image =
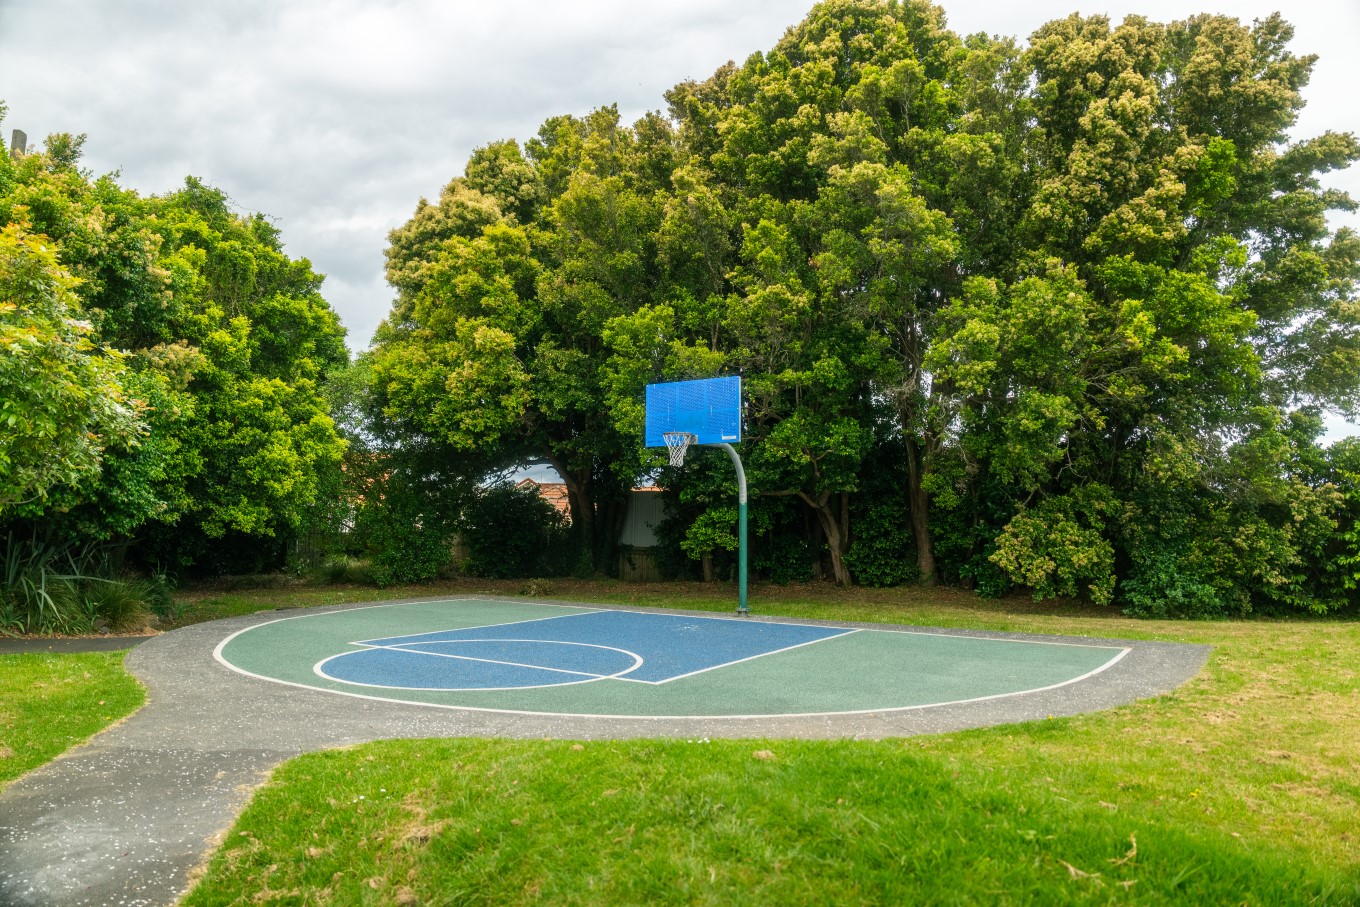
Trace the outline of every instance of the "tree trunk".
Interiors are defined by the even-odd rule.
[[[714,569],[713,554],[711,552],[702,554],[701,561],[702,578],[705,583],[710,583],[714,582]]]
[[[833,577],[836,584],[840,586],[847,586],[851,584],[851,577],[843,557],[848,551],[849,533],[848,497],[843,492],[837,506],[831,505],[831,492],[824,492],[815,499],[800,491],[799,495],[813,510],[817,516],[827,540],[831,555]]]
[[[921,453],[914,439],[907,435],[906,440],[907,489],[913,535],[916,546],[918,567],[921,583],[929,586],[938,582],[929,521],[929,494],[923,486],[923,474]]]
[[[937,449],[938,435],[932,436],[928,417],[923,427],[917,418],[929,410],[929,401],[923,401],[924,411],[916,411],[915,396],[922,388],[923,330],[920,321],[912,317],[902,321],[899,342],[904,368],[903,394],[898,400],[897,407],[901,431],[905,440],[908,499],[920,581],[924,585],[935,585],[938,579],[929,520],[929,494],[923,486],[928,454]],[[942,385],[933,384],[931,396],[947,392]],[[918,428],[923,432],[922,444],[918,445],[916,435]]]
[[[561,477],[567,489],[573,532],[580,550],[576,574],[586,576],[593,574],[595,567],[595,508],[591,493],[591,480],[589,472],[575,473],[568,468],[564,462],[549,453],[545,457]]]

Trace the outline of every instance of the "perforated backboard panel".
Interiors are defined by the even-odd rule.
[[[696,435],[698,444],[735,443],[741,441],[741,378],[734,376],[717,378],[653,384],[646,387],[646,414],[645,445],[649,447],[665,447],[663,433],[669,431],[685,431]]]

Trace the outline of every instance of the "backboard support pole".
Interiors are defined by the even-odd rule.
[[[748,562],[747,558],[748,518],[748,493],[745,473],[739,454],[731,444],[723,443],[718,446],[725,450],[732,461],[737,475],[739,496],[739,522],[738,575],[739,599],[738,616],[749,616],[748,593]]]

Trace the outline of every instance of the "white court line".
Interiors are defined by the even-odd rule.
[[[810,624],[781,619],[777,620],[764,620],[761,616],[751,617],[736,617],[686,613],[680,614],[661,610],[620,608],[599,606],[578,606],[533,600],[529,601],[481,596],[470,596],[465,599],[454,599],[449,601],[472,600],[505,604],[523,604],[540,605],[546,607],[579,607],[584,611],[592,613],[613,613],[687,620],[691,619],[721,621],[751,626],[758,625],[798,626],[820,629],[868,629],[838,627],[825,624]],[[577,615],[563,615],[568,617]]]
[[[465,661],[506,666],[599,679],[615,676],[593,672],[572,670],[479,657],[432,652],[428,652],[396,646],[372,646],[358,643],[366,650],[379,651],[390,651],[444,658]],[[320,664],[337,657],[354,654],[352,651],[324,659]],[[330,679],[348,682],[341,679],[322,674]]]
[[[764,620],[761,616],[742,618],[719,616],[687,614],[676,614],[657,610],[656,615],[662,617],[726,621],[748,625],[767,624],[825,629],[859,630],[920,636],[952,638],[999,643],[1013,643],[1117,650],[1119,646],[1097,643],[1080,643],[1038,639],[1009,639],[963,633],[932,632],[884,625],[880,626],[850,628],[836,626],[834,622],[811,624],[782,620]],[[516,600],[481,596],[471,596],[465,599],[446,600],[451,602],[470,600],[507,604],[529,604],[547,607],[577,607],[570,605],[538,601],[520,602]],[[602,607],[580,606],[585,613],[617,613],[649,615],[652,611]],[[984,632],[1012,632],[1008,631],[979,631]],[[568,617],[578,615],[561,615]]]
[[[604,608],[598,608],[577,613],[516,621],[510,621],[470,627],[435,631],[419,634],[401,634],[359,642],[353,642],[349,644],[374,648],[383,648],[394,649],[398,647],[372,645],[387,640],[418,640],[424,637],[463,632],[467,630],[480,630],[490,628],[511,626],[599,614],[627,614],[655,618],[671,618],[677,620],[699,619],[724,621],[747,626],[754,625],[748,619],[708,616],[667,614],[663,612],[654,613],[643,611],[633,611]],[[615,675],[599,675],[607,679],[615,679],[628,682],[657,686],[725,667],[740,664],[769,655],[778,654],[826,640],[859,632],[864,628],[840,628],[818,625],[778,622],[759,622],[755,623],[776,626],[793,626],[826,631],[841,630],[821,637],[781,648],[758,653],[743,658],[712,665],[682,674],[655,681],[623,676],[636,670],[637,666]],[[410,642],[399,645],[424,645],[439,642],[477,641],[444,638]],[[487,598],[478,600],[492,603],[521,604],[516,602],[507,602],[501,599]],[[638,656],[630,651],[601,645],[601,648],[608,648]],[[554,670],[536,665],[517,665],[528,668],[540,668],[544,670]],[[512,640],[525,641],[564,642],[559,640]],[[351,682],[323,675],[328,678],[340,682]],[[576,673],[587,674],[587,672],[564,671],[561,673]],[[392,686],[391,689],[418,689]],[[538,605],[547,603],[531,602],[526,604]],[[919,634],[923,635],[943,635],[941,634]],[[497,663],[488,659],[488,663]],[[517,687],[504,689],[520,689]]]
[[[377,646],[364,642],[349,643],[369,649],[393,651],[510,666],[598,678],[609,678],[632,672],[645,663],[643,657],[633,651],[607,645],[556,640],[545,640],[514,638],[495,638],[490,639],[441,640],[435,642],[415,643],[393,646]],[[422,651],[407,646],[430,645],[442,643],[465,644],[492,643],[497,642],[528,643],[593,648],[616,652],[634,658],[634,663],[622,671],[611,674],[555,668],[536,664],[527,664],[472,656]],[[340,655],[355,654],[343,653],[324,659],[322,663]],[[329,678],[346,682],[338,678]]]
[[[342,680],[323,674],[317,674],[323,679],[331,682],[375,689],[441,693],[452,693],[511,692],[524,690],[552,689],[598,682],[609,676],[588,677],[578,680],[569,680],[550,683],[508,687],[404,687],[387,684],[371,684],[358,681]],[[415,704],[423,704],[417,700],[401,699],[350,693],[325,686],[311,685],[280,680],[239,670],[237,672],[269,681],[323,692],[369,699],[377,701]],[[314,672],[323,662],[314,667]]]
[[[682,619],[714,620],[748,624],[773,624],[824,629],[854,629],[919,636],[953,638],[998,643],[1012,643],[1087,648],[1101,648],[1113,650],[1120,647],[1102,643],[1080,643],[1041,639],[1010,639],[963,633],[932,632],[887,626],[851,628],[837,627],[833,622],[813,624],[781,620],[764,620],[760,617],[748,618],[672,613],[657,610],[655,616]],[[380,608],[442,604],[455,604],[471,601],[516,606],[528,605],[534,607],[572,609],[577,613],[555,617],[582,616],[595,613],[617,613],[647,615],[655,613],[650,611],[540,601],[536,600],[524,601],[486,596],[471,595],[455,598],[381,603],[320,613],[302,614],[263,622],[236,632],[223,641],[214,652],[215,658],[225,644],[241,633],[276,622]],[[414,636],[498,626],[511,626],[518,623],[555,619],[550,617],[483,625],[406,635]],[[403,638],[399,635],[382,639]]]
[[[501,599],[470,596],[451,599],[385,602],[349,608],[343,607],[335,610],[297,614],[265,621],[245,627],[227,636],[213,650],[213,658],[226,668],[243,675],[278,683],[298,686],[305,689],[324,689],[277,679],[245,670],[225,659],[223,653],[227,645],[240,636],[250,631],[281,622],[384,608],[447,604],[457,604],[468,601],[473,601],[514,605],[518,603]],[[572,608],[581,613],[589,613],[602,609],[571,605],[540,602],[535,601],[522,603],[542,607]],[[396,635],[388,638],[402,638]],[[475,625],[466,629],[476,629]],[[446,630],[432,632],[450,632]]]
[[[581,614],[620,610],[535,601],[524,602],[481,596],[465,596],[460,598],[382,603],[319,613],[310,613],[278,618],[249,626],[230,634],[216,646],[213,653],[215,660],[235,673],[277,684],[368,700],[454,710],[521,715],[652,720],[693,720],[791,718],[904,712],[993,700],[1047,691],[1082,681],[1103,672],[1123,659],[1132,649],[1097,643],[1072,643],[1047,640],[1011,639],[952,633],[938,633],[890,628],[874,628],[873,632],[897,633],[919,636],[939,636],[977,641],[1113,649],[1119,648],[1118,654],[1101,666],[1076,678],[1048,686],[976,698],[898,707],[822,712],[727,715],[621,715],[586,713],[548,712],[431,703],[356,693],[285,680],[249,671],[226,660],[222,652],[230,642],[248,631],[283,621],[389,607],[449,604],[472,601],[510,605],[529,604],[537,607],[570,608]],[[736,618],[670,614],[658,611],[659,616],[744,622]],[[597,682],[590,679],[543,686],[547,688]],[[788,623],[790,625],[828,629],[824,624]],[[621,611],[632,614],[648,614],[648,611]],[[535,689],[537,687],[513,687],[506,690]],[[444,690],[429,690],[433,692],[453,692]]]
[[[725,620],[735,624],[776,624],[780,627],[811,627],[817,630],[864,630],[911,636],[942,636],[946,639],[971,639],[980,642],[1020,643],[1029,646],[1067,646],[1071,649],[1119,649],[1119,647],[1097,642],[1060,642],[1054,639],[1001,639],[996,636],[976,636],[969,634],[949,634],[889,626],[863,627],[837,627],[833,620],[823,624],[806,624],[791,620],[763,620],[758,617],[719,617],[711,615],[676,615],[663,611],[656,611],[656,616],[695,620]],[[451,598],[445,601],[490,601],[505,605],[542,605],[546,608],[582,608],[582,617],[590,613],[614,613],[618,615],[650,615],[654,612],[624,608],[592,608],[588,605],[560,605],[550,601],[518,601],[513,598],[494,598],[483,596],[473,596],[469,598]],[[490,624],[495,627],[511,626],[515,623],[529,623],[529,621],[510,621],[510,624]],[[551,617],[533,617],[533,620],[552,620]],[[987,630],[982,632],[1013,632],[1004,630]],[[563,617],[574,617],[579,615],[559,615]]]
[[[370,688],[438,692],[485,692],[539,689],[593,682],[618,676],[575,671],[465,656],[449,655],[433,652],[425,652],[399,647],[367,646],[362,643],[351,643],[365,647],[359,650],[337,653],[322,660],[313,666],[313,673],[329,681]],[[389,684],[368,683],[341,678],[325,673],[323,667],[330,661],[368,650],[392,651],[469,661],[499,664],[529,669],[574,675],[585,679],[545,684],[520,685],[505,687],[412,687]],[[582,646],[619,652],[633,658],[635,662],[621,673],[636,670],[644,661],[640,655],[631,651],[597,644],[534,640],[502,640],[471,640],[470,642],[543,642],[560,645]]]
[[[231,664],[223,659],[221,654],[227,644],[237,637],[249,631],[279,622],[384,608],[447,604],[456,604],[468,601],[474,601],[505,604],[519,604],[513,601],[484,597],[461,597],[453,599],[445,599],[387,602],[349,608],[345,607],[330,611],[306,613],[273,619],[246,627],[231,634],[220,642],[214,649],[214,658],[225,666],[235,668]],[[522,603],[540,607],[572,608],[582,613],[589,613],[606,609],[534,601]],[[479,629],[474,626],[462,629]],[[451,632],[448,630],[428,632]],[[509,625],[516,622],[509,622],[502,625]],[[401,638],[399,635],[387,638]]]

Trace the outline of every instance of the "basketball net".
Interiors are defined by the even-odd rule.
[[[677,467],[682,466],[688,447],[697,440],[697,436],[689,432],[675,431],[663,432],[663,438],[669,452],[669,462],[671,466]]]

